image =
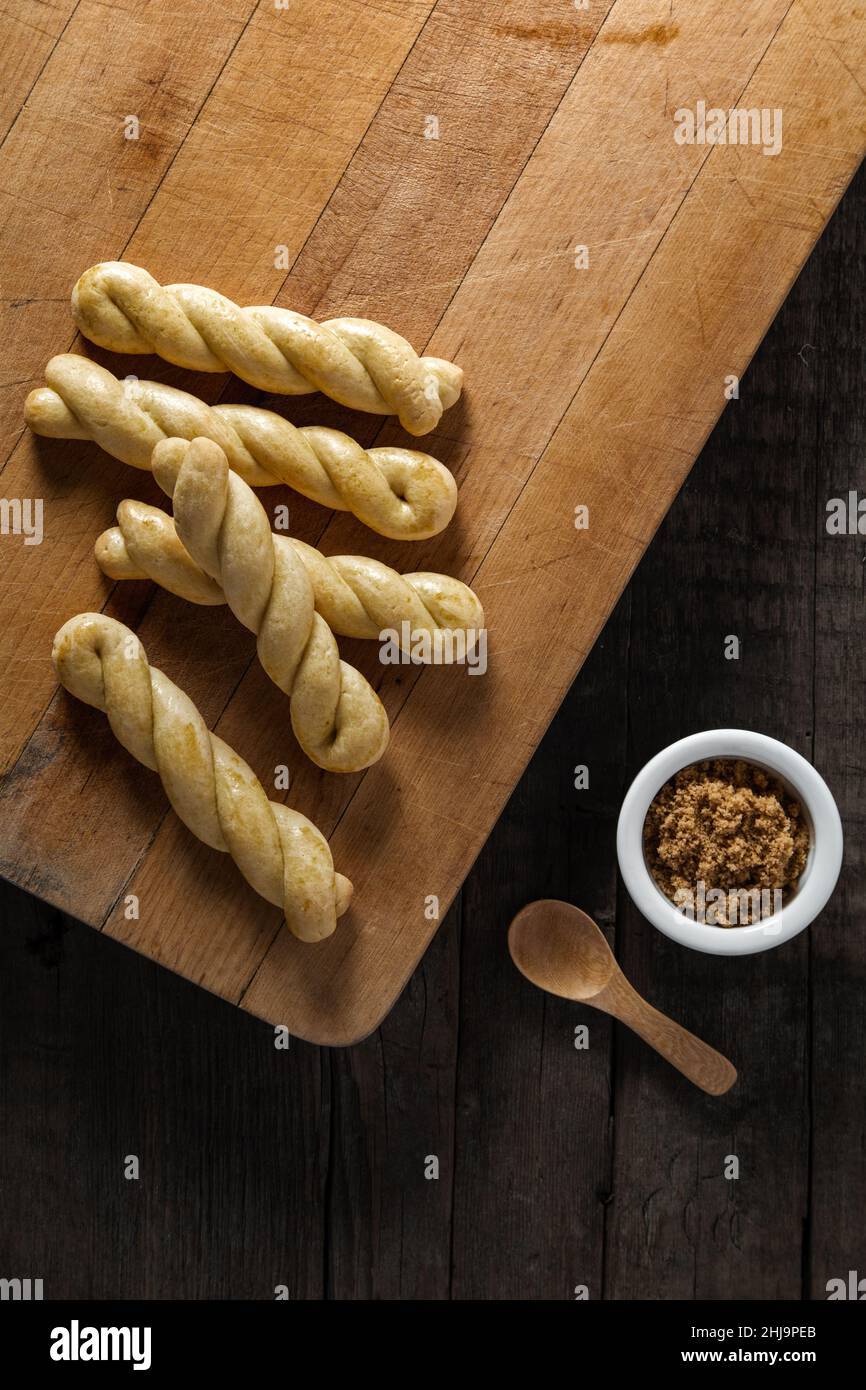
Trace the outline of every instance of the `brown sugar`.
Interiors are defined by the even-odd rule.
[[[762,769],[742,760],[709,760],[684,768],[660,789],[648,810],[644,828],[644,851],[651,875],[662,892],[690,915],[712,925],[740,927],[775,912],[794,888],[806,864],[811,837],[801,807],[777,779]],[[704,913],[695,910],[695,903],[706,905]]]

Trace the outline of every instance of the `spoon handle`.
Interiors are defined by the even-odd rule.
[[[629,1027],[699,1088],[712,1095],[721,1095],[730,1089],[737,1079],[737,1072],[731,1063],[717,1051],[649,1004],[637,993],[624,977],[620,976],[604,989],[603,1008]],[[602,1003],[602,996],[597,996],[592,1002],[597,1005]]]

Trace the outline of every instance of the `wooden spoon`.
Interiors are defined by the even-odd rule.
[[[511,922],[507,939],[512,959],[523,975],[538,987],[557,996],[585,1003],[622,1021],[697,1086],[713,1096],[725,1093],[737,1080],[737,1071],[726,1058],[647,1003],[626,980],[600,928],[586,913],[567,903],[555,900],[538,900],[524,907]]]

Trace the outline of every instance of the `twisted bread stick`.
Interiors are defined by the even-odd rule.
[[[51,657],[59,680],[74,696],[106,713],[118,740],[137,760],[158,773],[175,812],[194,834],[211,847],[230,854],[251,886],[268,901],[283,908],[288,926],[303,941],[317,941],[331,935],[353,892],[349,880],[334,871],[329,845],[318,829],[303,815],[269,799],[249,766],[215,734],[209,733],[200,714],[189,698],[160,671],[150,666],[136,634],[122,624],[100,613],[83,613],[69,620],[55,636]]]
[[[149,470],[153,448],[166,436],[207,437],[221,446],[232,469],[253,486],[283,483],[324,506],[353,513],[373,530],[394,539],[423,539],[441,532],[454,514],[458,492],[452,475],[433,457],[419,452],[395,448],[364,449],[343,433],[322,427],[297,428],[272,411],[241,405],[208,406],[192,395],[158,383],[131,379],[122,382],[90,359],[63,353],[50,359],[45,370],[47,386],[30,391],[25,403],[25,421],[34,433],[52,437],[95,440],[107,453],[137,468]]]
[[[274,545],[290,546],[304,565],[311,583],[316,610],[336,634],[376,640],[386,628],[403,636],[405,623],[412,634],[447,630],[477,633],[484,625],[483,609],[474,592],[460,581],[444,575],[420,572],[402,575],[377,560],[359,556],[324,557],[319,551],[292,537],[274,537]],[[219,605],[227,600],[217,580],[206,573],[180,539],[177,527],[190,537],[195,518],[181,519],[176,490],[175,519],[157,508],[132,499],[122,500],[117,509],[118,525],[103,532],[95,544],[95,557],[102,571],[116,580],[149,578],[180,597],[201,605]],[[169,490],[164,472],[160,469],[156,479]]]
[[[224,600],[241,623],[257,635],[258,658],[274,683],[290,697],[291,724],[302,749],[319,767],[332,772],[356,772],[380,759],[388,744],[389,724],[383,705],[365,678],[353,667],[340,660],[334,635],[325,620],[314,610],[313,589],[306,570],[288,541],[272,534],[265,510],[249,486],[229,470],[223,451],[210,440],[163,440],[154,451],[152,468],[161,486],[176,499],[176,524],[181,539],[201,570],[221,589]]]
[[[348,407],[378,414],[397,414],[404,429],[415,435],[427,433],[461,394],[462,369],[442,359],[419,357],[407,341],[379,323],[357,318],[337,318],[320,323],[292,311],[272,306],[242,308],[216,292],[195,284],[160,285],[147,271],[126,262],[100,263],[85,271],[72,290],[72,316],[83,335],[106,349],[128,353],[155,353],[178,366],[206,372],[231,371],[251,385],[272,393],[294,395],[320,391]]]

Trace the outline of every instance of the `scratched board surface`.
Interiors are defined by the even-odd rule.
[[[2,538],[2,872],[7,877],[236,1004],[316,1042],[346,1044],[372,1031],[399,994],[862,156],[866,137],[866,18],[847,4],[761,0],[741,12],[629,0],[585,10],[554,2],[268,3],[186,3],[58,3],[34,33],[17,6],[0,18],[6,82],[0,116],[4,498],[42,500],[42,543],[29,544],[8,525]],[[447,570],[474,584],[486,608],[488,671],[381,666],[376,643],[340,643],[380,692],[392,719],[392,743],[384,761],[361,776],[327,777],[305,762],[289,733],[286,702],[255,662],[253,639],[224,610],[195,608],[143,583],[112,586],[92,563],[92,543],[126,495],[160,502],[155,484],[86,444],[32,439],[22,428],[21,404],[52,353],[72,349],[215,400],[262,400],[234,378],[183,373],[156,359],[112,358],[77,340],[67,307],[71,283],[93,261],[122,257],[145,266],[160,280],[208,283],[241,303],[278,303],[321,318],[338,313],[378,317],[433,354],[456,359],[467,374],[464,396],[423,445],[453,469],[461,494],[455,522],[435,541],[397,545],[279,488],[264,494],[267,505],[289,504],[293,533],[329,553],[371,553],[399,569]],[[290,800],[329,835],[336,866],[355,882],[354,906],[328,942],[302,946],[222,857],[195,841],[170,812],[158,780],[119,750],[104,718],[57,691],[48,658],[53,632],[73,612],[100,607],[137,629],[148,655],[197,702],[208,724],[238,750],[270,788],[277,763],[291,767]],[[409,443],[394,423],[357,415],[315,396],[266,402],[298,423],[332,423],[367,443]],[[713,140],[714,111],[748,110],[747,139]]]

